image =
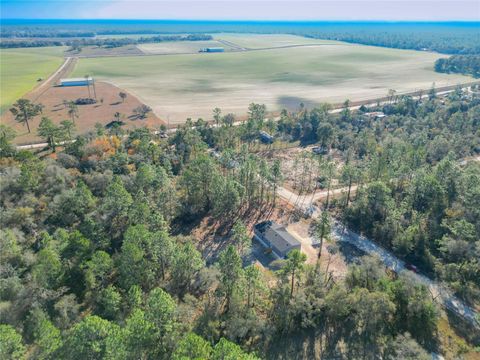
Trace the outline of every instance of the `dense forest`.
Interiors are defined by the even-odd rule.
[[[106,129],[101,125],[61,147],[59,141],[74,138],[75,123],[57,125],[43,117],[38,132],[50,145],[37,154],[16,150],[12,144],[15,134],[2,124],[0,128],[0,225],[0,315],[1,359],[228,359],[287,358],[310,342],[313,352],[325,358],[404,359],[429,359],[428,351],[440,352],[437,336],[439,311],[425,287],[414,282],[407,273],[391,274],[377,258],[367,256],[350,266],[344,278],[334,280],[317,265],[305,265],[306,255],[294,250],[270,272],[251,262],[251,239],[248,221],[254,213],[260,221],[283,205],[276,192],[284,176],[278,159],[270,164],[258,152],[258,130],[269,131],[279,143],[317,143],[341,155],[339,160],[328,154],[316,157],[330,177],[337,176],[345,184],[359,184],[359,191],[349,199],[335,199],[325,205],[330,211],[321,220],[322,237],[334,216],[449,284],[462,298],[473,303],[479,301],[480,245],[480,167],[478,162],[457,162],[480,153],[480,99],[459,89],[445,98],[439,98],[433,88],[424,99],[391,96],[390,103],[352,112],[346,105],[340,114],[330,114],[328,104],[309,110],[302,105],[293,113],[283,111],[278,121],[266,120],[266,107],[252,103],[247,121],[237,125],[234,115],[214,109],[213,122],[190,120],[167,139],[145,128],[127,131],[119,125]],[[188,230],[203,220],[217,224],[215,228],[223,240],[218,253],[206,259],[201,240]],[[387,116],[378,120],[369,112],[382,110]]]
[[[230,32],[271,33],[286,33],[317,38],[337,40],[355,43],[404,49],[426,50],[449,54],[480,54],[480,28],[476,22],[399,22],[395,23],[377,22],[329,22],[247,21],[134,21],[124,20],[120,21],[98,20],[60,20],[47,22],[40,20],[6,20],[2,25],[0,36],[4,42],[14,47],[12,38],[40,37],[44,38],[81,37],[92,39],[93,35],[148,34],[203,33]],[[69,42],[61,38],[62,43]],[[38,46],[42,43],[39,38]]]
[[[478,163],[463,167],[458,164],[457,159],[480,154],[480,99],[464,94],[459,90],[451,94],[448,102],[437,99],[433,89],[428,96],[428,100],[415,100],[410,97],[393,98],[390,103],[368,109],[362,107],[357,114],[353,114],[347,108],[338,116],[327,115],[323,109],[304,110],[296,115],[299,121],[292,121],[291,117],[284,114],[278,125],[282,130],[304,142],[320,142],[323,146],[336,148],[344,154],[346,164],[338,175],[348,184],[356,183],[363,184],[350,206],[345,207],[337,204],[342,219],[352,228],[367,235],[406,260],[419,265],[425,272],[447,281],[464,300],[477,303],[480,298],[480,252],[480,219],[479,215],[480,173]],[[374,119],[361,111],[381,111],[387,116],[381,119]]]
[[[476,78],[480,78],[480,55],[454,55],[447,59],[442,58],[437,60],[435,64],[435,71],[445,73],[460,73],[466,75],[470,75]]]
[[[60,39],[53,39],[35,38],[27,39],[23,38],[12,40],[1,39],[0,48],[13,48],[34,47],[57,46],[70,46],[75,49],[78,49],[84,46],[118,47],[127,45],[149,43],[155,43],[173,41],[199,41],[212,40],[212,36],[203,34],[191,34],[187,35],[160,35],[137,38],[139,39],[124,37],[126,38],[94,38],[88,37]]]

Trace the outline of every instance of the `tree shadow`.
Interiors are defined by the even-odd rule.
[[[322,348],[320,334],[317,334],[315,330],[307,330],[292,334],[280,335],[274,338],[272,342],[268,345],[266,358],[271,360],[276,359],[282,360],[299,359],[336,359],[340,360],[345,358],[336,351],[324,352],[327,350]]]
[[[480,329],[472,324],[468,323],[458,315],[451,311],[447,309],[446,312],[449,324],[458,336],[463,338],[470,344],[474,346],[480,346]]]
[[[340,254],[342,255],[346,263],[350,265],[350,264],[354,264],[358,263],[361,258],[367,254],[366,252],[347,242],[343,241],[338,241],[337,243]]]

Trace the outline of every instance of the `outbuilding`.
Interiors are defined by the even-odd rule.
[[[264,221],[254,226],[254,230],[255,238],[265,247],[271,249],[274,256],[280,259],[285,258],[289,252],[295,249],[301,250],[301,243],[289,233],[285,227],[272,221]]]
[[[91,77],[87,77],[89,78],[70,78],[60,79],[60,85],[63,86],[85,86],[92,85],[93,83],[93,78]]]
[[[201,52],[214,53],[224,52],[225,51],[223,47],[209,47],[205,48],[203,48],[199,51]]]

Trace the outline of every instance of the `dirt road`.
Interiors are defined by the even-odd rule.
[[[354,233],[338,222],[332,226],[332,236],[337,241],[349,243],[353,245],[366,253],[378,256],[385,265],[387,267],[397,273],[407,271],[413,280],[426,286],[429,290],[436,302],[460,316],[480,330],[480,323],[477,319],[477,314],[475,310],[456,297],[441,283],[437,281],[420,274],[414,273],[405,269],[405,262],[399,259],[394,255],[385,249],[379,246],[369,239],[363,236]],[[303,197],[292,192],[280,186],[278,192],[279,196],[293,206],[304,211],[310,206],[311,202],[308,196]],[[317,218],[321,213],[320,209],[316,208],[311,215],[312,218]],[[331,194],[332,195],[344,192],[345,188],[333,190]],[[325,196],[324,191],[314,195],[318,197]],[[476,157],[471,160],[480,161],[480,157]],[[306,255],[312,257],[310,253]]]
[[[371,240],[363,236],[361,236],[347,229],[341,224],[336,222],[332,229],[333,237],[338,241],[348,242],[369,254],[373,254],[379,257],[386,266],[397,273],[408,272],[409,276],[415,281],[424,285],[428,288],[433,297],[439,304],[461,316],[473,325],[480,329],[480,324],[476,318],[477,314],[473,308],[467,305],[462,301],[453,295],[453,293],[440,283],[423,275],[409,271],[405,267],[405,262],[399,259],[383,248],[377,245]]]
[[[45,80],[24,96],[34,101],[35,101],[43,94],[47,91],[53,86],[62,78],[70,73],[73,69],[77,61],[76,58],[67,57],[62,65],[52,74]]]

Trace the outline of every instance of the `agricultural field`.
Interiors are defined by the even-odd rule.
[[[346,44],[332,44],[315,46],[285,48],[255,51],[246,51],[217,54],[193,54],[185,55],[80,59],[72,76],[82,76],[86,73],[93,73],[100,80],[106,80],[133,93],[153,108],[157,115],[171,123],[183,123],[187,117],[210,119],[213,107],[220,107],[224,113],[231,112],[241,115],[245,113],[250,102],[264,103],[271,112],[284,108],[295,109],[301,102],[310,107],[323,102],[337,103],[346,100],[365,100],[386,95],[389,89],[395,89],[398,93],[430,88],[434,82],[437,87],[470,81],[469,76],[440,74],[433,71],[433,64],[442,54]],[[299,38],[306,41],[311,39]]]
[[[40,48],[4,49],[0,50],[0,88],[1,92],[0,107],[0,114],[4,112],[14,102],[35,87],[39,78],[46,78],[56,70],[63,63],[63,53],[66,47],[44,47]]]
[[[143,53],[137,46],[132,44],[133,45],[128,45],[115,47],[99,46],[94,45],[90,46],[85,46],[81,48],[81,51],[75,50],[70,50],[65,51],[65,56],[80,57],[89,57],[112,56],[123,56],[138,55],[142,55]]]
[[[349,44],[340,42],[327,40],[313,39],[300,36],[285,34],[251,34],[229,33],[218,33],[216,34],[211,34],[215,39],[227,41],[244,48],[249,49],[255,49],[270,48],[292,46],[297,46],[312,45],[325,44],[329,45],[338,44],[345,46]]]
[[[232,47],[229,46],[218,41],[178,41],[154,43],[150,43],[142,44],[137,46],[141,51],[147,54],[172,54],[193,53],[197,53],[200,49],[208,47],[223,47],[227,51],[232,50]]]

